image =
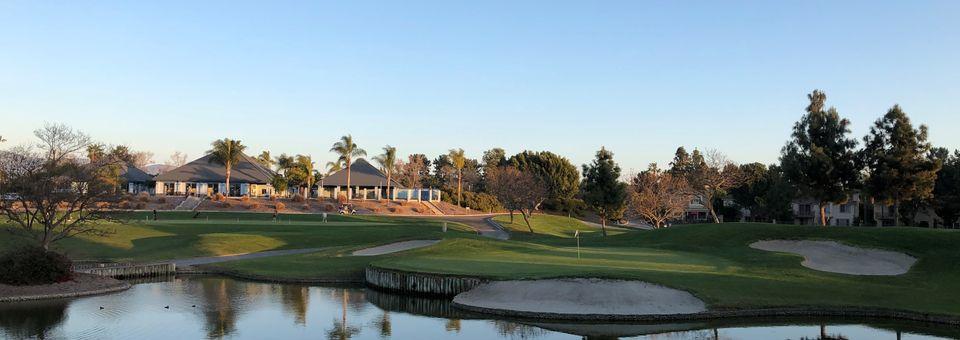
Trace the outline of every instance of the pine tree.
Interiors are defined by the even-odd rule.
[[[816,90],[808,95],[811,104],[806,108],[807,113],[795,124],[791,139],[782,150],[780,159],[785,178],[804,195],[817,201],[820,209],[821,225],[827,226],[825,210],[828,203],[845,203],[857,185],[858,171],[855,148],[857,144],[856,140],[848,137],[850,121],[842,118],[834,107],[824,111],[826,96],[822,91]]]
[[[949,227],[954,225],[960,215],[960,150],[954,152],[951,156],[949,151],[943,148],[938,148],[931,154],[934,154],[933,159],[943,165],[938,173],[933,192],[933,208],[944,224]]]
[[[899,106],[895,105],[882,117],[875,122],[868,135],[864,137],[865,148],[862,152],[862,159],[869,174],[864,183],[868,193],[877,201],[894,206],[895,225],[900,225],[901,215],[901,204],[905,202],[926,200],[931,198],[940,164],[928,157],[932,146],[927,141],[927,126],[921,125],[918,129],[914,129],[907,115]]]
[[[583,199],[600,217],[602,230],[602,234],[606,236],[605,226],[608,219],[618,219],[622,217],[626,208],[627,194],[627,185],[619,180],[621,173],[621,169],[613,159],[613,154],[602,147],[596,154],[596,158],[590,165],[583,165],[584,180],[581,184]]]

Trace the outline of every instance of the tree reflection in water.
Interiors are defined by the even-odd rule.
[[[461,320],[459,319],[447,319],[445,323],[445,330],[448,332],[452,332],[459,333],[461,330]]]
[[[341,320],[333,319],[333,328],[327,331],[327,338],[333,340],[343,340],[350,339],[354,336],[360,334],[360,328],[348,325],[347,314],[348,300],[350,300],[351,293],[346,289],[336,289],[332,291],[334,296],[339,294],[341,297]]]
[[[541,328],[507,321],[493,320],[492,323],[501,337],[513,339],[529,339],[543,336],[549,333]]]
[[[205,327],[209,338],[221,338],[236,332],[236,323],[245,305],[244,299],[257,296],[259,292],[255,285],[250,285],[227,279],[211,278],[200,278],[200,285],[191,287],[199,287],[199,294],[193,294],[203,299],[203,306],[200,310],[205,320]]]
[[[383,310],[380,317],[376,320],[373,321],[374,328],[378,330],[381,338],[389,338],[392,334],[392,328],[389,311]]]
[[[282,304],[286,307],[286,311],[294,315],[295,324],[306,326],[306,318],[309,302],[309,287],[305,286],[287,285],[280,285],[280,295]]]
[[[826,325],[820,324],[820,336],[816,338],[812,338],[802,337],[801,340],[848,340],[848,338],[841,334],[832,335],[828,334],[826,329]],[[899,335],[898,338],[899,340]]]
[[[5,332],[5,333],[13,338],[25,338],[46,339],[49,332],[66,319],[66,311],[70,301],[66,300],[47,300],[45,301],[39,301],[8,303],[0,304],[0,326]]]

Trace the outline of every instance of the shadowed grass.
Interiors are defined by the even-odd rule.
[[[147,261],[244,253],[270,250],[335,247],[389,243],[395,241],[414,239],[438,239],[442,237],[442,222],[438,220],[328,215],[328,223],[322,223],[321,215],[280,215],[276,222],[270,214],[246,213],[202,213],[196,218],[193,212],[160,212],[158,221],[131,221],[127,223],[103,223],[100,227],[111,232],[108,236],[83,235],[56,243],[54,249],[65,253],[73,259],[94,259],[124,261]],[[13,237],[4,237],[0,243],[0,249],[8,249],[31,241]],[[445,235],[465,235],[473,230],[468,227],[455,223],[450,225],[451,231]]]

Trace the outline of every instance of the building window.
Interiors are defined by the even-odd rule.
[[[846,213],[848,209],[847,208],[847,204],[844,204],[840,205],[840,212],[842,213]]]

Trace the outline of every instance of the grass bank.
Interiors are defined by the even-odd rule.
[[[413,251],[405,256],[376,261],[373,265],[389,269],[482,276],[498,279],[526,279],[560,277],[599,277],[643,280],[689,291],[707,302],[712,308],[729,309],[795,306],[852,306],[889,308],[960,316],[960,232],[909,228],[830,228],[753,224],[724,224],[683,226],[647,232],[627,232],[607,237],[586,237],[581,240],[580,254],[568,230],[562,228],[546,229],[547,234],[529,235],[525,240],[501,242],[476,239],[450,239],[430,248]],[[834,240],[852,245],[901,251],[919,258],[917,264],[906,275],[890,277],[855,276],[814,271],[801,266],[802,257],[751,249],[748,244],[763,239],[811,239]]]

